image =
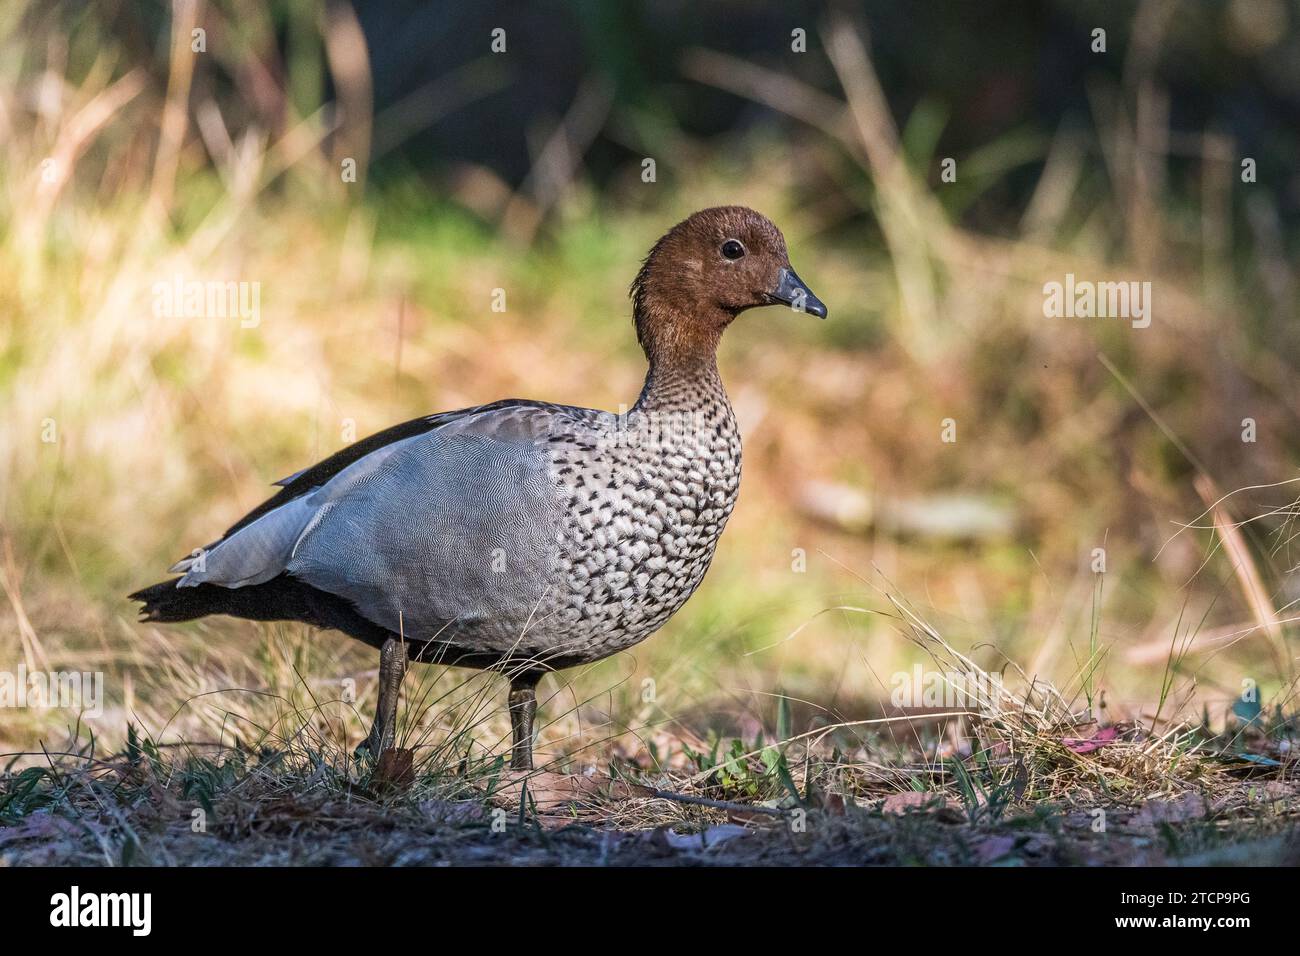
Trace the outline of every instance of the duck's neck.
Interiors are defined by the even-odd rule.
[[[634,408],[643,411],[699,408],[716,403],[728,405],[726,393],[717,367],[716,352],[724,325],[720,323],[687,320],[667,321],[665,316],[656,316],[658,321],[648,322],[639,314],[637,324],[639,336],[648,361],[648,369],[642,390]]]
[[[681,364],[651,361],[642,390],[633,409],[644,411],[692,409],[717,403],[727,403],[727,397],[714,356],[710,355],[705,361],[688,367]]]

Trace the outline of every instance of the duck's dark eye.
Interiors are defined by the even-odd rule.
[[[721,250],[722,254],[729,260],[737,260],[745,255],[746,250],[738,240],[730,239],[723,243]]]

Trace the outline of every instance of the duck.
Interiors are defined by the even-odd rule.
[[[374,725],[356,752],[378,758],[394,744],[400,685],[412,661],[495,671],[507,677],[511,770],[532,771],[537,684],[545,674],[606,658],[643,641],[670,620],[700,586],[737,500],[741,478],[742,438],[716,362],[720,338],[742,312],[776,304],[824,319],[828,309],[792,269],[783,234],[769,218],[744,206],[720,206],[695,212],[655,241],[630,287],[633,325],[648,368],[636,403],[617,412],[514,398],[418,418],[373,434],[276,483],[279,491],[168,570],[176,576],[131,593],[143,622],[172,623],[219,615],[258,621],[294,621],[348,635],[379,650],[379,676]]]

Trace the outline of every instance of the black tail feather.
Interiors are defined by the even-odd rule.
[[[178,577],[139,590],[129,595],[130,600],[142,602],[139,620],[155,622],[176,622],[192,620],[214,613],[221,613],[216,594],[210,593],[221,589],[206,584],[195,588],[177,588]]]
[[[220,614],[260,621],[297,620],[321,626],[337,626],[320,620],[319,610],[305,592],[314,590],[283,575],[264,584],[239,588],[229,588],[208,584],[181,588],[177,586],[178,578],[157,583],[129,595],[129,599],[142,602],[140,621],[169,623],[193,620],[209,615]]]
[[[288,575],[283,574],[262,584],[231,588],[208,584],[181,588],[176,586],[179,578],[157,583],[131,594],[129,599],[142,602],[140,621],[166,623],[187,621],[216,614],[260,621],[297,621],[322,628],[339,630],[378,648],[393,634],[361,616],[352,604],[344,599],[312,587]]]

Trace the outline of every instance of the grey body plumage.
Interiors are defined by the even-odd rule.
[[[599,659],[647,637],[686,601],[704,575],[739,489],[740,443],[732,411],[715,373],[710,388],[680,392],[668,408],[643,401],[624,415],[566,406],[508,402],[444,415],[442,425],[371,452],[328,479],[176,566],[180,588],[209,584],[232,588],[258,584],[285,574],[351,602],[364,617],[417,646],[429,642],[501,658],[504,663],[569,664]],[[438,657],[417,647],[410,653],[425,660]]]

